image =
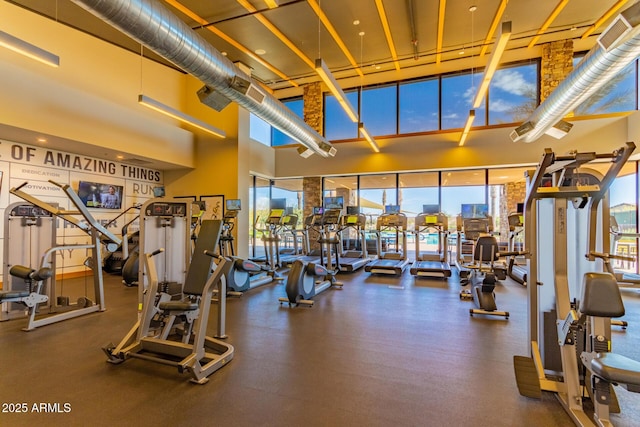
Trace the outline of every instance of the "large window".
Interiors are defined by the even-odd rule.
[[[396,118],[397,106],[397,84],[388,86],[371,88],[362,90],[361,97],[361,121],[365,123],[368,130],[373,136],[390,135],[395,135],[397,132],[397,122]]]
[[[449,228],[452,232],[456,230],[456,218],[461,212],[461,208],[462,204],[481,204],[486,203],[485,192],[485,169],[480,170],[458,171],[442,172],[441,204],[442,210],[449,218]]]
[[[324,123],[325,137],[329,140],[354,139],[358,137],[358,132],[357,123],[354,123],[345,112],[340,104],[333,95],[326,94],[324,99],[325,105]],[[345,92],[346,97],[357,112],[358,106],[358,90]]]
[[[497,70],[491,82],[489,89],[489,125],[520,122],[524,120],[534,111],[537,106],[538,95],[537,74],[537,64],[527,64],[518,66],[508,67]]]
[[[401,83],[399,89],[399,133],[403,134],[439,130],[439,78],[431,78],[433,79],[415,82]]]
[[[482,76],[478,73],[467,73],[447,76],[442,77],[442,102],[441,123],[442,129],[454,129],[463,128],[472,108],[473,99],[475,95]],[[486,103],[486,96],[483,105],[475,109],[475,119],[472,126],[482,126],[486,125],[486,110],[484,106]]]
[[[287,135],[278,130],[277,128],[273,127],[272,130],[272,146],[278,146],[294,144],[298,144],[298,142]],[[296,98],[298,99],[284,100],[281,102],[293,112],[301,118],[304,118],[303,114],[303,107],[304,103],[302,98]]]
[[[360,212],[367,215],[367,228],[371,229],[375,228],[377,217],[384,212],[385,206],[392,205],[397,205],[396,174],[384,174],[382,175],[366,175],[360,177],[359,200]]]
[[[250,138],[265,145],[269,146],[271,143],[271,127],[268,123],[252,113],[250,115]]]
[[[357,176],[347,176],[343,177],[328,177],[324,178],[323,183],[324,192],[323,197],[343,197],[344,206],[357,206],[358,202],[357,197]]]
[[[252,222],[250,225],[250,234],[252,241],[252,249],[250,253],[255,257],[258,256],[264,256],[264,245],[261,240],[262,234],[260,230],[263,226],[264,222],[268,216],[269,212],[270,193],[270,180],[264,178],[256,177],[254,178],[253,197],[254,202],[250,207],[250,217],[252,218]]]
[[[532,168],[501,168],[499,169],[490,169],[488,181],[489,185],[488,192],[488,202],[494,223],[494,232],[499,233],[499,241],[505,243],[509,242],[510,234],[508,219],[509,214],[516,213],[519,203],[524,203],[526,195],[526,181],[525,174],[526,170]],[[521,229],[513,230],[518,234],[513,236],[515,245],[521,246],[524,242],[524,234]]]
[[[637,81],[636,72],[637,61],[634,61],[622,70],[614,77],[610,79],[598,90],[577,107],[573,113],[577,116],[593,115],[629,111],[636,110],[636,96],[637,92],[636,85]],[[577,55],[574,59],[574,66],[576,66],[583,57]]]

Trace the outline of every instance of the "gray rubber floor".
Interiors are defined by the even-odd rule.
[[[342,276],[344,290],[329,290],[317,297],[314,308],[290,308],[278,305],[278,297],[284,296],[284,285],[268,285],[251,291],[240,298],[228,300],[227,332],[236,352],[233,361],[213,375],[207,385],[194,385],[174,368],[134,359],[117,366],[108,364],[100,347],[120,340],[136,320],[137,289],[124,287],[117,276],[107,276],[105,288],[107,311],[26,332],[21,331],[23,319],[0,323],[0,426],[221,426],[561,426],[573,424],[553,395],[546,392],[540,401],[519,396],[513,373],[512,355],[527,355],[526,310],[526,289],[508,279],[497,287],[498,307],[511,313],[510,319],[469,317],[472,301],[460,301],[458,279],[414,279],[407,270],[401,278],[370,275],[362,271]],[[640,293],[624,292],[629,329],[614,332],[614,350],[640,361]],[[618,426],[640,426],[640,395],[617,388],[623,412],[611,418]],[[42,402],[57,412],[37,413]],[[10,413],[25,402],[27,413]],[[212,333],[216,323],[212,316],[209,322]]]

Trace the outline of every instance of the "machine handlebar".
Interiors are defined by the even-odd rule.
[[[152,257],[157,255],[163,252],[164,252],[164,248],[160,248],[150,253],[149,256]]]
[[[214,258],[216,259],[220,259],[223,257],[210,250],[206,250],[205,249],[204,254]]]
[[[28,181],[26,181],[24,182],[17,187],[14,188],[15,191],[19,190],[28,184]]]

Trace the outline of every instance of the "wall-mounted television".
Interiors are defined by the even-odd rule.
[[[387,214],[395,214],[400,213],[400,206],[398,205],[385,205],[384,213]]]
[[[438,204],[423,204],[422,211],[422,213],[427,214],[436,214],[440,212],[440,208]]]
[[[241,200],[239,199],[226,199],[226,210],[229,211],[240,211],[241,209]]]
[[[517,203],[517,207],[516,212],[519,213],[524,213],[524,203]]]
[[[89,208],[116,209],[121,209],[123,194],[123,186],[119,185],[101,183],[85,181],[79,181],[78,189],[77,193],[83,204]]]
[[[344,204],[344,200],[343,196],[338,196],[334,197],[324,197],[323,204],[324,209],[343,209]]]
[[[462,218],[488,218],[488,204],[461,204],[461,214]]]

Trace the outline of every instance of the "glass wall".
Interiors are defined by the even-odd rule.
[[[388,85],[390,86],[376,87],[362,90],[361,95],[361,121],[365,123],[369,132],[374,136],[391,135],[397,134],[397,85]]]
[[[357,196],[358,183],[357,176],[347,176],[341,177],[325,177],[323,180],[323,188],[324,190],[323,197],[336,197],[340,196],[343,197],[344,206],[358,206],[358,194]]]
[[[497,70],[489,86],[489,125],[519,122],[524,121],[534,111],[538,104],[538,86],[537,82],[538,70],[538,63],[532,63],[530,64],[507,67]]]
[[[324,101],[324,106],[325,110],[324,117],[324,129],[325,137],[329,140],[354,139],[358,137],[358,132],[357,123],[354,123],[345,112],[340,104],[332,94],[325,94]],[[358,113],[358,90],[345,91],[346,97]]]
[[[472,108],[473,99],[476,93],[482,74],[467,73],[444,76],[442,78],[442,97],[441,130],[463,128]],[[482,126],[486,125],[486,110],[484,106],[486,103],[486,96],[483,105],[475,109],[475,119],[472,126]]]
[[[461,206],[464,204],[487,204],[485,186],[485,169],[481,170],[457,171],[442,172],[441,202],[442,212],[446,214],[449,220],[449,231],[456,232],[456,218],[461,212]],[[490,210],[488,214],[492,214]]]
[[[403,83],[399,84],[399,133],[403,134],[432,131],[440,129],[439,118],[439,78],[434,78],[426,80]]]
[[[253,247],[252,256],[255,257],[264,256],[264,243],[261,241],[262,233],[260,229],[264,228],[264,224],[269,214],[269,210],[271,194],[270,187],[271,181],[267,179],[259,177],[254,177],[254,186],[253,190],[254,198],[254,210],[249,212],[254,221],[250,225],[250,235],[253,241]]]
[[[265,145],[269,146],[271,143],[271,127],[268,123],[252,113],[250,113],[250,138]]]
[[[367,216],[367,229],[374,229],[376,224],[377,218],[380,214],[384,213],[386,206],[397,205],[396,174],[382,174],[380,175],[365,175],[360,177],[359,200],[360,212]]]
[[[439,172],[423,172],[421,173],[407,173],[399,174],[399,189],[398,198],[401,209],[408,217],[408,230],[412,231],[415,230],[415,217],[424,211],[425,205],[440,205],[439,194]],[[421,254],[427,251],[434,253],[438,250],[438,238],[437,234],[430,234],[419,236]],[[415,251],[415,234],[411,233],[408,236],[409,250]]]
[[[636,74],[637,62],[636,60],[622,70],[614,77],[610,79],[596,92],[579,105],[573,113],[577,116],[581,116],[611,113],[629,111],[637,109],[637,90],[636,86],[637,80]],[[582,59],[583,55],[574,57],[574,67]]]
[[[499,233],[498,240],[506,245],[509,241],[510,233],[508,219],[508,215],[517,211],[518,204],[524,203],[526,195],[526,182],[525,173],[528,168],[501,168],[488,170],[488,203],[491,207],[490,210],[493,214],[494,233]],[[524,233],[520,230],[513,230],[518,232],[514,239],[514,243],[521,246],[524,242]]]
[[[271,137],[272,138],[271,143],[272,146],[280,146],[284,145],[297,144],[298,142],[287,135],[283,133],[274,127],[272,127],[271,132],[272,132]],[[304,118],[303,107],[304,103],[302,98],[295,98],[297,99],[283,100],[281,102],[293,112],[301,118]]]

